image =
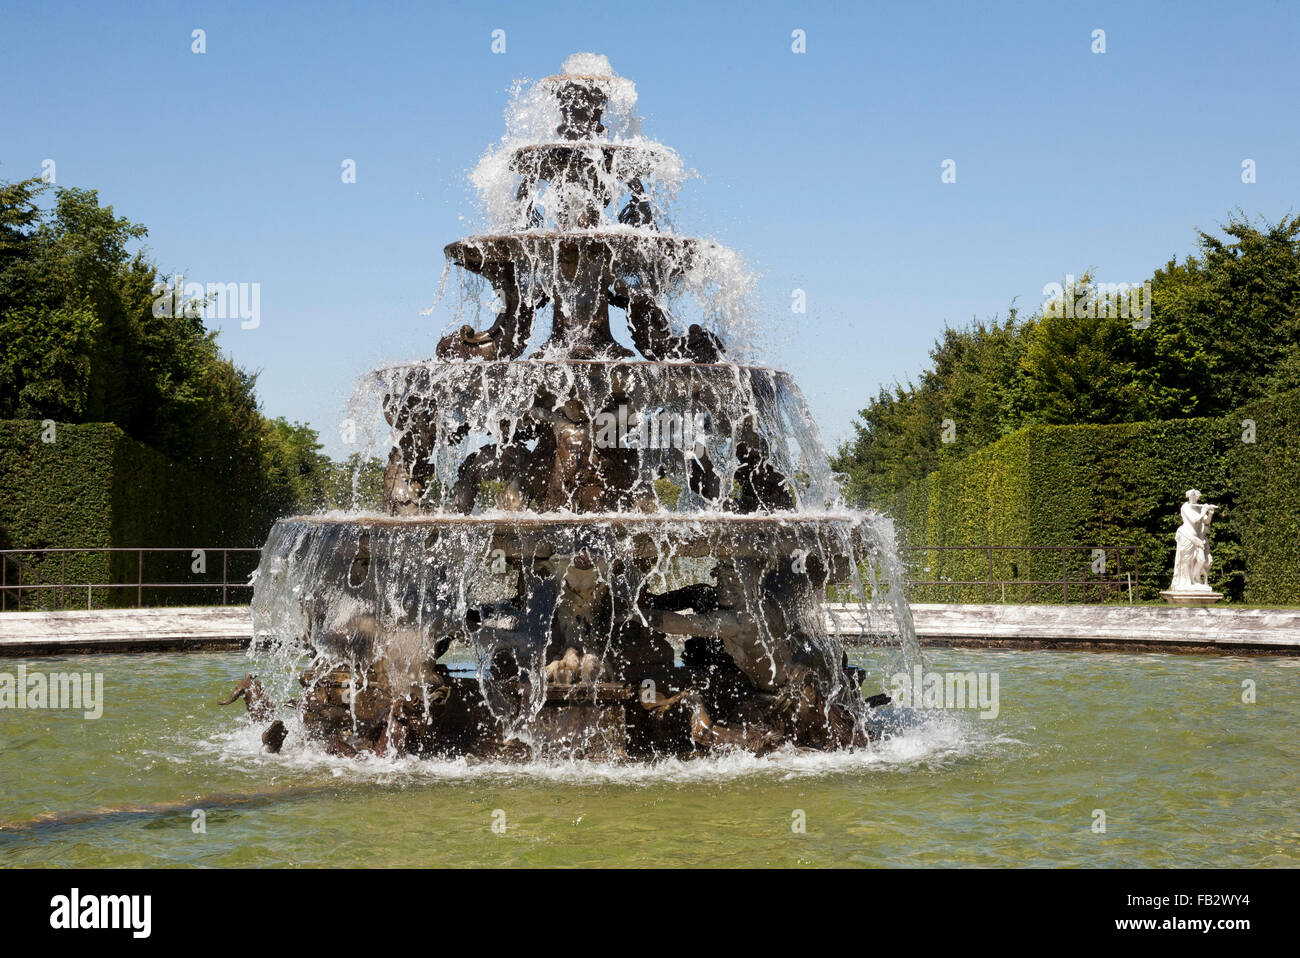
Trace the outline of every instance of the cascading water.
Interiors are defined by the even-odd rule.
[[[618,759],[785,746],[830,749],[864,747],[871,739],[862,670],[851,668],[822,611],[829,592],[856,599],[866,636],[913,662],[917,654],[889,520],[845,509],[804,399],[787,374],[754,363],[748,352],[752,274],[738,256],[717,243],[673,233],[667,210],[686,176],[678,154],[640,134],[634,86],[598,55],[578,54],[566,61],[563,73],[516,89],[503,142],[485,154],[470,178],[483,196],[486,230],[446,247],[447,260],[462,276],[456,328],[438,341],[435,359],[381,367],[363,379],[353,400],[354,415],[388,456],[381,514],[333,513],[280,520],[269,535],[255,581],[253,655],[266,659],[283,695],[297,679],[296,707],[307,735],[331,752]],[[610,332],[610,307],[623,312],[636,353]],[[473,650],[473,671],[445,665],[455,647]]]

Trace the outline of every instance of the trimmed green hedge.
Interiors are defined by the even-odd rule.
[[[1300,391],[1295,391],[1245,407],[1231,424],[1238,430],[1237,442],[1228,458],[1229,481],[1236,494],[1232,522],[1240,547],[1240,562],[1244,572],[1243,600],[1257,604],[1300,604]],[[1255,443],[1242,442],[1246,419],[1254,423]]]
[[[0,548],[19,549],[106,547],[210,547],[259,546],[273,520],[237,494],[126,436],[115,424],[56,424],[53,442],[44,442],[41,421],[0,421]],[[48,556],[41,562],[25,561],[45,580],[83,582],[137,582],[140,574],[137,555],[100,553]],[[192,573],[189,552],[145,557],[144,581],[175,582],[221,577],[220,556],[210,556],[206,577]],[[220,590],[158,590],[148,598],[155,603],[191,603],[220,600]],[[125,589],[99,589],[91,596],[95,605],[131,604]],[[231,568],[231,579],[248,574],[248,560]],[[85,604],[85,594],[79,592],[75,604]]]
[[[1212,584],[1233,599],[1263,604],[1300,603],[1300,448],[1300,393],[1290,393],[1222,419],[1192,419],[1104,426],[1027,427],[907,487],[893,509],[904,545],[1039,545],[1093,547],[1137,546],[1137,596],[1155,600],[1171,577],[1178,509],[1188,488],[1200,488],[1204,500],[1223,506],[1214,519]],[[989,556],[972,552],[932,552],[910,555],[912,579],[968,580],[989,578]],[[1061,552],[994,552],[993,579],[1061,579],[1063,559]],[[935,586],[914,589],[914,600],[987,602],[988,587]],[[1062,601],[1062,589],[1017,587],[1016,600]],[[1087,576],[1091,555],[1085,551],[1065,556],[1069,577]],[[1130,571],[1123,554],[1108,555],[1109,575]],[[1244,419],[1254,419],[1257,442],[1243,443]]]

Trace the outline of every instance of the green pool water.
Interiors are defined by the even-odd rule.
[[[1288,659],[930,650],[928,671],[998,674],[999,715],[985,720],[972,710],[934,709],[899,717],[891,736],[868,752],[849,755],[784,754],[762,759],[740,756],[622,767],[564,763],[522,766],[441,762],[334,759],[306,749],[292,736],[282,756],[260,755],[259,731],[235,708],[215,705],[251,664],[239,653],[84,657],[27,660],[30,670],[100,672],[104,677],[104,713],[97,721],[67,711],[0,710],[0,822],[14,826],[51,811],[60,815],[52,823],[0,828],[0,866],[525,866],[751,866],[1057,865],[1072,866],[1297,866],[1300,857],[1300,661]],[[206,831],[197,831],[193,808],[203,809]],[[1246,682],[1253,683],[1255,702],[1242,702]],[[0,672],[15,672],[17,660],[0,660]]]

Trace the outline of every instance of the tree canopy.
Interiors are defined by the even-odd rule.
[[[165,280],[142,247],[132,252],[148,231],[101,204],[95,190],[58,187],[51,208],[43,211],[38,200],[50,186],[35,178],[13,183],[0,182],[0,419],[47,419],[67,423],[113,422],[135,439],[238,490],[245,499],[266,503],[271,516],[341,504],[343,466],[323,456],[316,432],[305,424],[265,417],[255,395],[256,375],[235,365],[218,349],[216,332],[206,330],[197,310],[154,311],[155,289]]]
[[[1236,213],[1214,234],[1199,231],[1197,252],[1154,271],[1146,291],[1128,298],[1097,285],[1088,273],[1062,287],[1060,301],[1023,319],[1013,308],[1006,319],[974,323],[963,329],[946,328],[930,353],[930,365],[916,381],[883,389],[859,413],[852,438],[838,449],[832,466],[849,476],[848,493],[856,503],[884,505],[910,482],[929,474],[950,457],[962,457],[1021,427],[1036,424],[1107,424],[1222,415],[1250,402],[1300,387],[1300,216],[1285,217],[1273,225]]]

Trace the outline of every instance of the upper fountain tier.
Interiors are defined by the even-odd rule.
[[[516,89],[507,113],[507,131],[501,143],[485,153],[470,178],[482,196],[489,231],[599,229],[622,226],[655,227],[665,222],[666,208],[687,175],[676,151],[642,136],[634,109],[637,94],[631,81],[614,75],[605,56],[577,53],[564,62],[564,72]]]
[[[609,333],[609,307],[625,310],[635,347],[648,359],[717,362],[723,354],[723,338],[744,322],[735,315],[744,308],[753,276],[734,253],[713,242],[674,234],[666,210],[686,176],[676,152],[641,135],[634,111],[636,92],[630,81],[615,75],[604,56],[577,53],[564,62],[565,72],[516,89],[507,117],[507,136],[481,159],[470,179],[482,193],[489,229],[445,247],[449,262],[489,281],[496,300],[496,322],[482,333],[467,325],[439,343],[439,359],[515,359],[527,349],[535,313],[549,308],[552,334],[543,352],[583,359],[626,359],[633,355]],[[704,325],[687,323],[678,302],[685,293],[702,302]]]

